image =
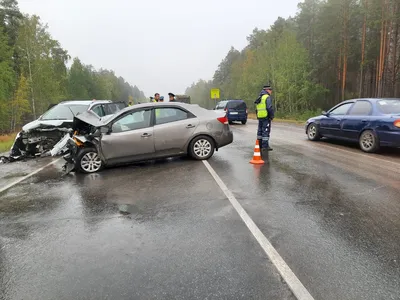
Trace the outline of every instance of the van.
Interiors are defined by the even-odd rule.
[[[233,124],[235,121],[243,123],[241,124],[246,124],[248,116],[248,110],[245,101],[241,100],[224,100],[219,102],[218,102],[215,108],[213,109],[218,110],[224,110],[226,111],[229,124]]]

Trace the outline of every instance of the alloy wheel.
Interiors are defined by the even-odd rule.
[[[208,156],[210,153],[212,149],[212,145],[211,144],[208,140],[204,139],[200,139],[194,143],[193,151],[199,158],[203,158]]]
[[[81,159],[81,163],[80,161],[81,167],[85,172],[86,172],[90,173],[99,171],[102,165],[102,162],[100,158],[97,153],[93,152],[87,152]]]

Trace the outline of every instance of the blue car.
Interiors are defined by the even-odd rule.
[[[213,109],[218,110],[222,110],[226,111],[229,124],[233,124],[234,121],[240,122],[243,124],[247,124],[248,112],[247,106],[244,100],[224,100],[219,102],[218,102],[215,108]]]
[[[400,147],[400,99],[390,98],[369,98],[365,99],[353,99],[342,102],[332,108],[327,112],[322,112],[322,115],[308,119],[306,123],[306,133],[309,140],[314,141],[321,139],[323,137],[358,142],[362,151],[369,153],[377,152],[382,147]]]

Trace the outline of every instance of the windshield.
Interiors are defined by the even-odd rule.
[[[78,113],[82,113],[86,111],[88,109],[89,105],[84,105],[80,104],[82,105],[57,105],[42,115],[41,120],[73,120],[73,117],[77,115]]]
[[[377,102],[377,106],[380,112],[384,114],[400,114],[400,99],[392,99],[388,100],[384,99],[386,100],[380,100]]]

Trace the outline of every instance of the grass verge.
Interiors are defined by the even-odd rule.
[[[16,136],[16,132],[15,134],[4,135],[0,135],[0,153],[6,152],[10,151],[10,149],[14,142]]]

